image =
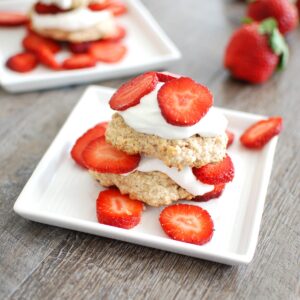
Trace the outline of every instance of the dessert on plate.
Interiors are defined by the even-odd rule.
[[[106,129],[105,136],[90,143],[82,153],[84,164],[89,170],[93,177],[104,187],[116,186],[122,194],[128,194],[130,198],[139,200],[151,206],[158,206],[167,205],[179,200],[190,200],[194,199],[200,201],[200,197],[207,194],[214,195],[220,194],[226,183],[233,179],[234,169],[230,157],[226,154],[227,138],[226,130],[227,126],[227,119],[213,106],[213,97],[209,89],[189,78],[164,73],[148,72],[122,85],[115,93],[110,100],[110,106],[115,112]]]
[[[105,0],[41,0],[34,5],[30,14],[31,28],[34,32],[46,37],[61,41],[78,42],[82,42],[93,41],[112,36],[117,35],[118,27],[113,12],[108,8],[111,1]]]

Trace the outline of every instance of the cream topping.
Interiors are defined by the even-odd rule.
[[[141,98],[140,104],[129,108],[127,110],[118,112],[123,118],[126,124],[138,132],[156,135],[166,139],[185,139],[197,134],[203,137],[214,137],[218,135],[224,134],[227,127],[228,121],[218,109],[211,107],[207,113],[199,122],[194,125],[181,127],[172,125],[167,122],[162,115],[157,100],[157,94],[159,90],[164,83],[158,83],[155,89],[150,93]]]

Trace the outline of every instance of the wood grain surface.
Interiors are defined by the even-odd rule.
[[[300,85],[299,81],[300,61],[300,28],[288,37],[291,53],[291,58],[287,70],[275,76],[263,86],[252,86],[233,81],[222,67],[223,51],[229,36],[239,23],[245,8],[242,1],[200,0],[181,0],[143,1],[182,53],[183,59],[170,67],[170,71],[185,74],[209,86],[214,93],[216,105],[228,108],[268,115],[281,115],[284,119],[284,130],[279,141],[264,211],[257,250],[253,262],[246,266],[232,267],[117,241],[27,221],[13,212],[13,204],[41,158],[83,92],[87,86],[70,87],[46,91],[12,95],[0,89],[0,294],[0,299],[257,299],[300,299],[300,293],[300,197],[299,193],[300,187]],[[124,79],[102,82],[101,85],[117,87]]]

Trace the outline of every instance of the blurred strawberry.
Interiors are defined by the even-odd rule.
[[[247,16],[251,18],[256,21],[262,21],[267,18],[272,17],[277,21],[279,30],[283,35],[293,30],[297,27],[299,21],[298,12],[296,6],[288,0],[252,0],[249,5],[247,11]]]
[[[269,79],[276,69],[283,69],[287,62],[289,53],[287,44],[277,28],[275,19],[270,18],[260,23],[253,23],[244,25],[234,32],[226,48],[224,60],[224,66],[231,72],[232,76],[238,79],[250,82],[255,84],[262,83]]]

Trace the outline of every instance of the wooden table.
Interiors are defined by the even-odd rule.
[[[260,87],[234,82],[222,68],[222,59],[224,48],[230,34],[238,24],[244,10],[244,4],[238,1],[183,1],[166,0],[162,1],[143,1],[181,51],[184,59],[170,67],[170,71],[186,74],[209,86],[214,93],[216,106],[262,114],[283,116],[285,129],[281,136],[277,150],[260,232],[258,245],[253,262],[247,266],[232,267],[126,243],[27,221],[12,212],[13,204],[41,158],[86,87],[78,86],[40,92],[12,95],[0,90],[0,245],[0,299],[203,299],[300,299],[299,273],[300,226],[299,222],[300,206],[299,187],[300,111],[300,86],[299,82],[300,58],[300,29],[290,35],[291,60],[286,71],[273,77],[270,81]],[[124,79],[100,83],[106,86],[117,87]]]

